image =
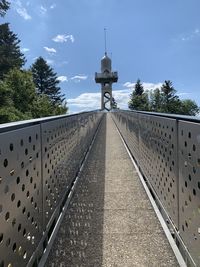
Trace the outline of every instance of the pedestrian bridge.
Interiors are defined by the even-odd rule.
[[[0,132],[0,267],[46,266],[51,267],[82,267],[121,266],[126,267],[143,266],[154,267],[167,266],[200,266],[200,121],[193,117],[168,115],[155,113],[135,112],[117,110],[109,113],[97,111],[67,116],[53,117],[1,125]]]

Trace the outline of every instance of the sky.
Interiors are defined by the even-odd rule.
[[[154,89],[161,86],[165,80],[171,80],[181,99],[189,98],[196,101],[199,106],[200,104],[200,0],[194,0],[63,0],[48,0],[44,1],[34,0],[12,0],[11,7],[4,18],[0,18],[0,23],[9,22],[11,30],[16,33],[21,41],[21,51],[25,54],[27,61],[25,68],[29,68],[35,61],[37,57],[42,56],[54,70],[57,74],[62,92],[66,97],[70,114],[100,108],[100,85],[95,83],[94,76],[95,72],[100,72],[100,61],[104,54],[104,28],[107,28],[107,53],[112,60],[112,71],[118,71],[119,78],[118,83],[113,84],[113,95],[119,107],[127,110],[127,104],[135,83],[138,78],[142,81],[145,89]]]

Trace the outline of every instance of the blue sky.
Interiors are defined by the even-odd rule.
[[[12,5],[5,18],[0,18],[0,23],[9,22],[12,30],[16,33],[21,40],[21,48],[27,59],[26,67],[29,67],[39,55],[45,58],[58,74],[62,91],[66,96],[71,113],[87,110],[100,108],[100,86],[94,82],[94,71],[100,71],[100,60],[104,53],[104,27],[107,27],[107,39],[108,53],[112,60],[113,70],[118,71],[119,79],[118,83],[113,85],[113,93],[119,107],[127,109],[127,103],[135,81],[140,78],[146,89],[159,87],[166,80],[170,79],[181,98],[190,98],[194,100],[200,105],[200,1],[196,0],[81,0],[48,0],[44,1],[34,0],[12,0]]]

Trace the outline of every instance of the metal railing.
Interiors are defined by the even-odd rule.
[[[36,266],[46,247],[52,231],[61,212],[74,180],[103,115],[103,113],[97,111],[68,116],[60,116],[1,125],[0,130],[0,239],[0,267],[29,266]]]
[[[119,111],[113,113],[113,118],[129,149],[138,165],[154,195],[157,200],[167,222],[186,261],[188,266],[200,266],[200,120],[193,117],[153,113],[143,112]]]

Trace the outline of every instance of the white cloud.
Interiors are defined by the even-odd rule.
[[[75,98],[66,100],[68,104],[70,110],[73,110],[73,112],[80,112],[84,111],[100,109],[101,103],[101,93],[83,93]],[[131,94],[135,83],[132,83],[128,82],[124,84],[128,88],[119,90],[113,90],[112,93],[119,108],[122,109],[128,109],[128,102],[130,98],[130,94]],[[157,88],[160,88],[162,84],[160,83],[155,83],[157,84],[151,83],[143,83],[145,90],[153,90]]]
[[[142,84],[144,88],[144,90],[153,90],[157,88],[161,88],[162,84],[163,83],[155,83],[157,84],[151,83],[142,83]],[[133,89],[135,85],[136,84],[131,82],[127,82],[122,85],[127,88]]]
[[[47,13],[47,9],[43,6],[41,4],[40,9],[40,11],[41,15],[45,15]]]
[[[57,80],[61,82],[67,82],[68,80],[67,76],[60,76],[56,78],[58,79]]]
[[[55,42],[63,43],[68,41],[69,40],[73,43],[75,40],[73,35],[58,34],[58,35],[53,38],[52,40]]]
[[[13,7],[20,16],[26,20],[29,20],[33,18],[28,14],[27,8],[26,10],[25,6],[24,8],[21,1],[19,0],[16,1],[12,0],[12,3]]]
[[[54,64],[54,60],[48,59],[46,59],[47,64],[52,65]]]
[[[45,45],[44,49],[50,54],[53,54],[57,52],[56,49],[47,47]]]
[[[50,7],[50,9],[54,9],[56,6],[55,2],[54,5],[53,3]]]
[[[76,82],[80,82],[81,80],[85,80],[89,77],[85,75],[80,75],[82,74],[78,75],[77,75],[70,78],[70,79],[75,81]]]
[[[73,99],[68,99],[67,102],[69,106],[75,107],[82,110],[89,110],[100,109],[100,105],[101,95],[100,93],[84,93]]]
[[[29,52],[31,50],[28,48],[21,48],[21,52],[24,53]]]

